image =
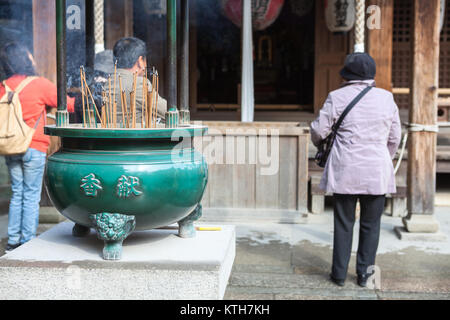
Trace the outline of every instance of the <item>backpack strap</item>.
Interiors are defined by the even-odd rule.
[[[2,83],[5,89],[5,93],[11,92],[19,94],[26,86],[34,80],[38,78],[39,77],[34,76],[30,76],[28,77],[27,77],[19,84],[15,90],[13,90],[7,85],[5,79]]]
[[[5,89],[5,93],[2,97],[1,99],[6,96],[7,97],[6,102],[1,102],[7,104],[11,104],[15,93],[14,92],[6,83],[6,81],[3,81],[2,83]]]
[[[30,83],[34,80],[38,78],[39,77],[33,76],[28,76],[18,85],[14,91],[14,92],[18,94]]]
[[[3,81],[2,82],[2,83],[5,89],[5,92],[7,92],[14,91],[10,89],[8,85],[7,85],[5,80]]]
[[[43,114],[44,114],[44,109],[40,114],[40,115],[37,121],[34,126],[34,129],[36,129],[40,121]],[[44,120],[45,122],[45,119]]]

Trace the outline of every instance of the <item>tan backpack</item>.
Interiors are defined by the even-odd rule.
[[[5,81],[2,82],[5,88],[5,93],[0,100],[0,155],[7,155],[22,154],[26,152],[31,142],[33,135],[42,115],[42,112],[33,129],[28,126],[23,119],[22,111],[22,107],[18,97],[20,92],[32,81],[38,77],[27,77],[18,86],[14,92],[7,86]]]

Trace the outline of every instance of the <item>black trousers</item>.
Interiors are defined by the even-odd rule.
[[[351,254],[353,234],[353,229],[355,221],[355,211],[358,198],[360,201],[360,222],[359,239],[356,270],[357,274],[366,274],[368,266],[375,265],[375,259],[379,241],[381,216],[384,210],[385,200],[385,195],[358,195],[334,194],[334,231],[333,254],[332,274],[335,279],[345,279]]]

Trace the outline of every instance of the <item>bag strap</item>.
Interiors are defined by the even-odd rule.
[[[369,85],[354,98],[346,108],[339,118],[337,122],[332,126],[332,131],[337,132],[343,121],[346,116],[357,103],[370,91],[373,87]]]
[[[14,93],[18,94],[30,83],[34,80],[38,78],[39,77],[33,76],[28,76],[19,84],[15,90],[10,90],[12,89],[7,86],[6,81],[2,82],[5,89],[5,94],[9,92],[9,93],[13,93],[8,98],[8,103],[12,103],[12,95],[14,95]],[[45,111],[44,109],[40,114],[38,119],[34,126],[34,129],[36,129]]]
[[[37,121],[34,126],[34,129],[36,129],[40,121],[43,114],[44,114],[44,110],[43,110],[40,115]]]
[[[5,95],[9,93],[7,92],[11,92],[14,91],[10,89],[8,85],[7,85],[5,80],[3,81],[2,82],[2,83],[5,89]]]
[[[2,81],[2,83],[5,89],[5,94],[7,94],[9,92],[17,93],[18,94],[30,83],[35,79],[39,78],[35,76],[29,76],[22,80],[15,90],[13,90],[6,84],[6,80]],[[10,103],[10,102],[11,101],[7,102]]]
[[[38,78],[34,76],[30,76],[28,77],[27,77],[18,85],[14,91],[17,95],[18,94],[30,83],[35,79],[37,79]]]

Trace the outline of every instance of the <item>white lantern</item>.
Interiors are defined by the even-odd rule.
[[[325,0],[325,16],[326,24],[328,28],[331,32],[347,32],[351,30],[354,26],[355,22],[355,0]]]
[[[444,25],[445,19],[445,18],[446,0],[441,0],[440,9],[440,33],[442,30]]]

